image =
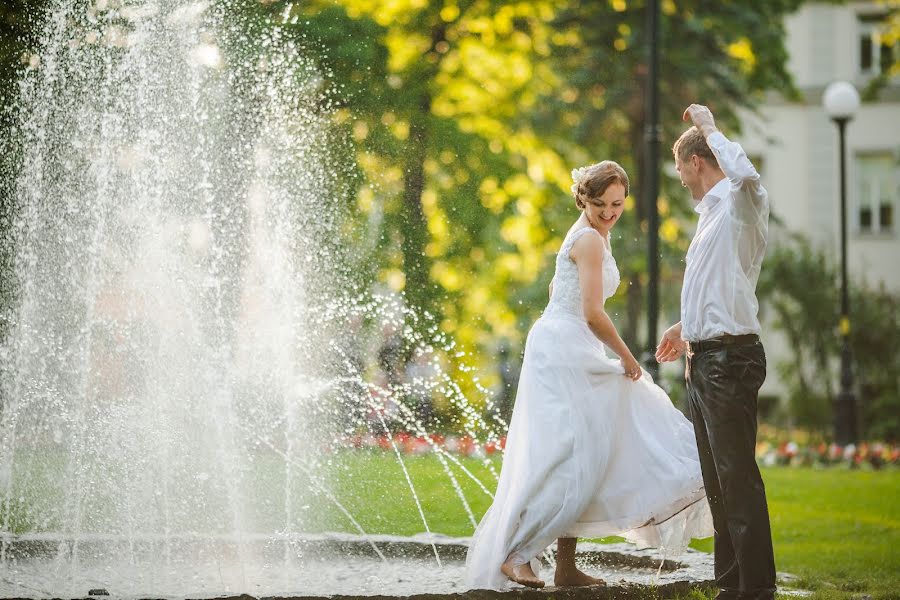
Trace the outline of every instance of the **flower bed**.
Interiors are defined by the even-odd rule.
[[[761,465],[768,466],[781,465],[788,466],[845,466],[851,468],[860,468],[864,467],[878,469],[885,467],[895,467],[900,465],[900,446],[878,442],[873,443],[850,444],[843,447],[835,443],[827,444],[823,442],[807,445],[801,445],[793,441],[785,441],[775,444],[765,441],[757,443],[756,452],[757,460]]]
[[[451,435],[433,434],[426,437],[403,432],[398,432],[391,435],[381,435],[365,434],[346,437],[341,440],[340,446],[347,448],[392,450],[395,446],[401,453],[409,455],[424,454],[443,451],[468,457],[485,457],[493,455],[504,448],[506,440],[505,436],[495,441],[491,440],[482,443],[467,435],[457,436]]]
[[[828,444],[823,441],[811,441],[808,432],[793,432],[799,441],[792,440],[784,433],[771,429],[761,428],[756,454],[757,461],[764,466],[842,466],[852,468],[869,468],[876,469],[900,466],[900,445],[879,442],[842,446],[832,443]],[[374,449],[391,451],[395,448],[404,455],[415,455],[442,452],[468,457],[483,458],[494,455],[505,447],[506,438],[502,437],[495,441],[480,442],[467,435],[462,436],[435,434],[426,437],[403,432],[397,432],[390,435],[365,434],[345,437],[339,440],[337,447],[359,449]]]
[[[759,425],[756,450],[757,461],[763,466],[801,466],[861,468],[874,469],[900,466],[900,445],[876,441],[871,441],[842,446],[830,441],[820,432],[797,428],[781,428],[765,423]]]

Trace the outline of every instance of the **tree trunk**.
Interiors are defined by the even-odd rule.
[[[633,270],[626,270],[623,279],[627,282],[628,288],[626,296],[626,321],[624,326],[621,330],[623,340],[636,356],[641,356],[643,344],[640,339],[639,326],[641,322],[644,305],[643,287],[640,278],[641,272]],[[643,251],[642,223],[646,220],[646,212],[641,202],[637,200],[635,204],[633,229],[639,242],[632,247],[632,251],[639,252]],[[629,138],[632,148],[638,149],[642,148],[643,130],[644,125],[643,114],[634,114],[631,119],[632,124],[629,134]],[[631,182],[640,181],[646,162],[642,152],[637,151],[633,153],[635,167],[630,178]]]
[[[431,287],[428,261],[425,252],[428,236],[427,224],[421,201],[425,183],[424,161],[427,154],[428,136],[427,120],[430,109],[430,97],[424,93],[420,103],[421,113],[410,125],[409,145],[406,160],[403,195],[402,220],[403,226],[401,247],[406,280],[405,291],[407,301],[413,310],[422,311],[431,309]]]
[[[638,325],[641,319],[641,314],[643,306],[643,292],[639,273],[630,273],[627,277],[626,281],[628,286],[626,297],[626,321],[625,326],[621,331],[622,339],[635,355],[639,352],[640,344],[638,329]]]
[[[424,163],[428,154],[432,97],[429,85],[439,71],[441,54],[435,48],[446,39],[446,24],[438,18],[438,23],[432,27],[430,50],[421,59],[419,72],[408,73],[408,80],[411,85],[419,86],[419,92],[410,120],[410,132],[405,162],[402,216],[403,226],[401,248],[404,263],[406,300],[414,311],[435,311],[434,287],[430,280],[430,262],[425,254],[428,237],[427,221],[422,206],[422,196],[425,185]]]

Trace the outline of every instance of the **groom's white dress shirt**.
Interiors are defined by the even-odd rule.
[[[727,334],[736,335],[761,332],[755,291],[767,243],[769,207],[768,194],[760,182],[760,176],[739,144],[730,141],[719,131],[706,139],[726,177],[712,187],[694,209],[700,215],[695,235],[688,250],[681,299],[682,338],[688,341],[699,341]]]

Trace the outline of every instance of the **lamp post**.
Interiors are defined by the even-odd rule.
[[[833,411],[834,432],[836,444],[845,445],[857,442],[856,409],[855,397],[852,390],[853,376],[851,368],[851,355],[849,338],[850,328],[847,271],[847,238],[845,129],[848,122],[852,119],[860,104],[859,94],[852,84],[843,81],[830,84],[824,92],[823,103],[825,110],[838,127],[839,141],[841,228],[841,312],[839,327],[842,342],[840,391],[835,400]]]
[[[662,137],[659,122],[659,73],[660,51],[660,0],[650,0],[647,5],[648,66],[646,96],[646,120],[644,136],[646,145],[644,182],[645,204],[648,211],[648,298],[647,309],[648,333],[647,352],[644,356],[645,367],[654,379],[658,381],[659,371],[659,363],[655,360],[654,353],[657,342],[657,324],[659,316],[659,214],[658,201],[659,179],[659,149]]]

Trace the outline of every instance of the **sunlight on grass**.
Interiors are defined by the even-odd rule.
[[[880,599],[899,598],[894,590],[900,590],[900,514],[896,498],[900,497],[900,471],[872,472],[783,468],[762,469],[769,500],[777,569],[801,576],[800,587],[815,590],[817,599],[848,598],[854,593],[867,592]],[[394,455],[382,452],[347,452],[333,456],[330,468],[334,488],[348,509],[369,533],[415,534],[425,530],[409,488]],[[436,457],[426,455],[404,457],[431,531],[453,536],[470,536],[473,529],[465,509]],[[450,464],[476,519],[480,519],[492,501],[460,468]],[[343,516],[333,508],[323,507],[315,524],[317,530],[351,530]],[[459,461],[491,491],[497,485],[484,460],[464,458]],[[694,541],[692,548],[712,552],[712,539]],[[499,472],[500,460],[495,455],[489,461]],[[602,541],[617,541],[621,538],[608,538]]]
[[[816,600],[864,600],[865,594],[875,600],[900,599],[900,503],[900,471],[848,471],[843,469],[767,468],[762,471],[767,487],[775,550],[777,570],[801,577],[792,587],[814,590]],[[282,510],[288,492],[294,507],[290,527],[295,531],[360,533],[355,525],[322,490],[327,489],[368,534],[414,535],[426,530],[410,488],[394,453],[380,451],[344,451],[325,457],[316,470],[321,476],[312,481],[295,468],[286,487],[285,473],[276,456],[258,455],[251,460],[254,498],[248,498],[252,519],[262,531],[283,530],[286,526]],[[492,501],[482,486],[493,492],[502,461],[496,454],[486,459],[453,457],[459,464],[448,458],[447,465],[459,485],[465,504],[438,458],[431,454],[402,457],[431,532],[467,538]],[[45,507],[61,501],[55,489],[31,486],[33,494],[10,503],[6,516],[15,532],[51,530],[59,525],[35,521],[31,514],[43,514]],[[29,463],[49,481],[64,464],[52,456],[31,457]],[[712,539],[695,540],[691,547],[711,553]],[[607,538],[597,541],[614,542],[622,538]]]

